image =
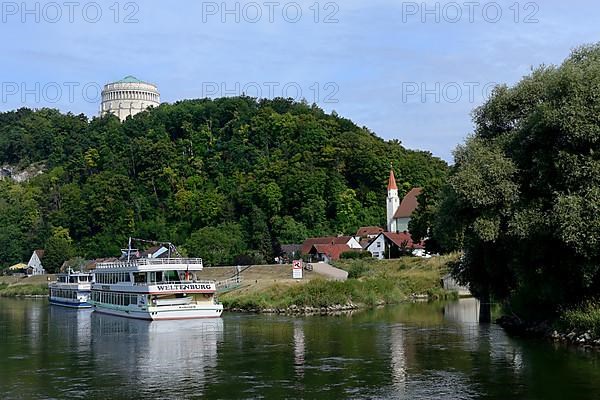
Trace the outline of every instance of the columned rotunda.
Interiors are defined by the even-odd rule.
[[[113,83],[106,84],[102,92],[102,100],[100,114],[102,116],[111,113],[118,117],[123,122],[128,116],[132,116],[145,110],[150,107],[158,107],[160,104],[160,95],[156,85],[142,81],[132,76],[128,76],[121,80]]]

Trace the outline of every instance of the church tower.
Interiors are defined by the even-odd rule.
[[[393,169],[391,169],[389,179],[388,186],[387,209],[387,228],[388,232],[395,232],[397,231],[395,215],[400,205],[400,200],[398,194],[398,188],[396,183]]]

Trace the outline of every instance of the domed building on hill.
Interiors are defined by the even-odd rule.
[[[145,110],[150,107],[158,107],[160,104],[160,94],[156,85],[142,81],[132,76],[128,76],[123,79],[116,82],[106,84],[102,92],[102,100],[100,112],[101,116],[111,113],[118,117],[123,122],[128,116],[132,116]]]

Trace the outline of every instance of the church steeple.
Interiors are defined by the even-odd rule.
[[[393,167],[390,171],[390,174],[388,184],[388,191],[390,191],[392,189],[398,190],[398,188],[396,182]]]
[[[398,194],[398,188],[396,182],[393,167],[391,165],[389,178],[388,182],[387,213],[387,228],[388,232],[396,232],[397,228],[397,222],[395,218],[395,215],[400,205],[400,200]]]

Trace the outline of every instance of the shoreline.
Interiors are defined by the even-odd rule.
[[[391,302],[378,302],[372,305],[360,303],[349,302],[344,305],[340,304],[335,304],[317,307],[311,306],[299,306],[294,304],[284,308],[270,307],[225,307],[224,311],[237,313],[254,314],[289,315],[307,316],[318,315],[330,315],[351,314],[358,311],[363,311],[370,310],[382,307],[413,303],[437,301],[457,301],[464,297],[457,296],[455,292],[449,291],[442,296],[412,295],[407,299]]]
[[[584,331],[572,329],[561,331],[554,327],[550,321],[532,322],[523,321],[515,317],[507,316],[502,316],[495,321],[498,325],[502,327],[507,334],[513,336],[531,339],[540,339],[569,347],[577,348],[588,351],[600,352],[600,336],[596,336],[589,330]]]

